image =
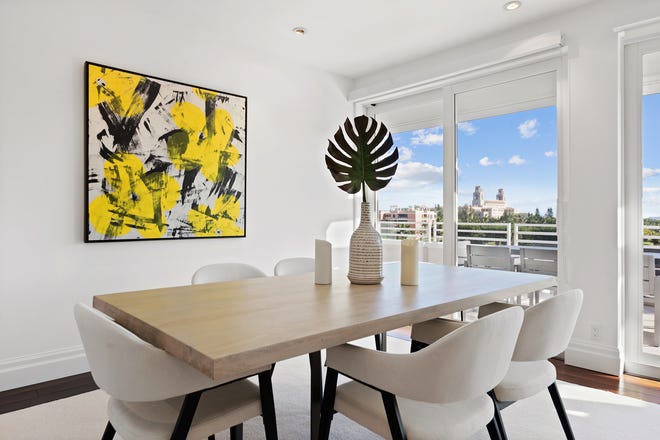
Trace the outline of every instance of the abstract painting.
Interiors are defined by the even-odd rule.
[[[93,63],[86,62],[86,92],[87,184],[85,217],[87,242],[245,236],[245,218],[247,97],[194,86]]]

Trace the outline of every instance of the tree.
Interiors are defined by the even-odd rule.
[[[440,222],[443,220],[443,207],[437,204],[436,205],[434,208],[435,211],[437,216],[437,221]]]

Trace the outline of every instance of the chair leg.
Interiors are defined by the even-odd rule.
[[[508,438],[501,415],[497,399],[493,390],[492,390],[487,393],[493,402],[494,406],[494,412],[493,421],[498,432],[498,438],[504,440],[508,440]]]
[[[101,440],[111,440],[113,439],[116,432],[110,421],[108,421]]]
[[[406,440],[407,436],[400,415],[396,398],[393,394],[381,390],[381,394],[390,430],[392,440]]]
[[[271,375],[271,371],[267,370],[258,374],[262,412],[262,416],[266,438],[268,440],[277,440],[278,436],[277,432],[276,415],[275,410]],[[241,437],[242,435],[242,425],[241,427]]]
[[[562,427],[566,436],[567,440],[574,440],[574,435],[567,415],[561,398],[555,382],[553,382],[548,388],[551,397],[557,413],[560,419]]]
[[[414,340],[411,340],[411,343],[410,352],[413,353],[422,349],[429,345],[422,342]]]
[[[336,388],[338,376],[338,371],[331,368],[327,368],[326,378],[321,409],[321,416],[318,439],[321,440],[328,440],[332,420],[334,413],[334,405],[336,393]]]
[[[489,434],[489,438],[492,440],[501,440],[500,432],[497,427],[496,423],[494,419],[492,419],[487,425],[487,429]]]
[[[319,430],[323,392],[322,368],[321,355],[320,351],[309,353],[310,375],[310,435],[312,439],[317,439],[319,434]]]
[[[197,408],[203,389],[186,395],[178,416],[173,432],[169,440],[185,440],[192,424],[193,418]]]
[[[375,341],[376,350],[381,351],[387,351],[387,333],[382,333],[374,335]]]
[[[230,440],[242,440],[243,438],[243,424],[241,423],[242,424],[235,425],[230,428]],[[209,436],[209,440],[211,440],[210,438]]]

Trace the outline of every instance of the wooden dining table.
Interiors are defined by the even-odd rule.
[[[385,263],[383,282],[373,285],[350,284],[345,270],[334,270],[332,285],[315,285],[313,273],[276,277],[266,277],[223,282],[98,295],[93,297],[93,306],[144,340],[192,366],[215,380],[231,381],[262,366],[309,353],[311,372],[310,405],[311,438],[317,437],[322,389],[320,353],[322,349],[444,315],[557,285],[555,277],[549,276],[421,263],[419,267],[419,284],[415,286],[400,285],[400,263]]]

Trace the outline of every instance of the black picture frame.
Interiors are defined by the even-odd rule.
[[[85,65],[85,180],[85,242],[96,242],[239,237],[246,237],[247,127],[247,96],[240,95],[188,84],[87,61]]]

